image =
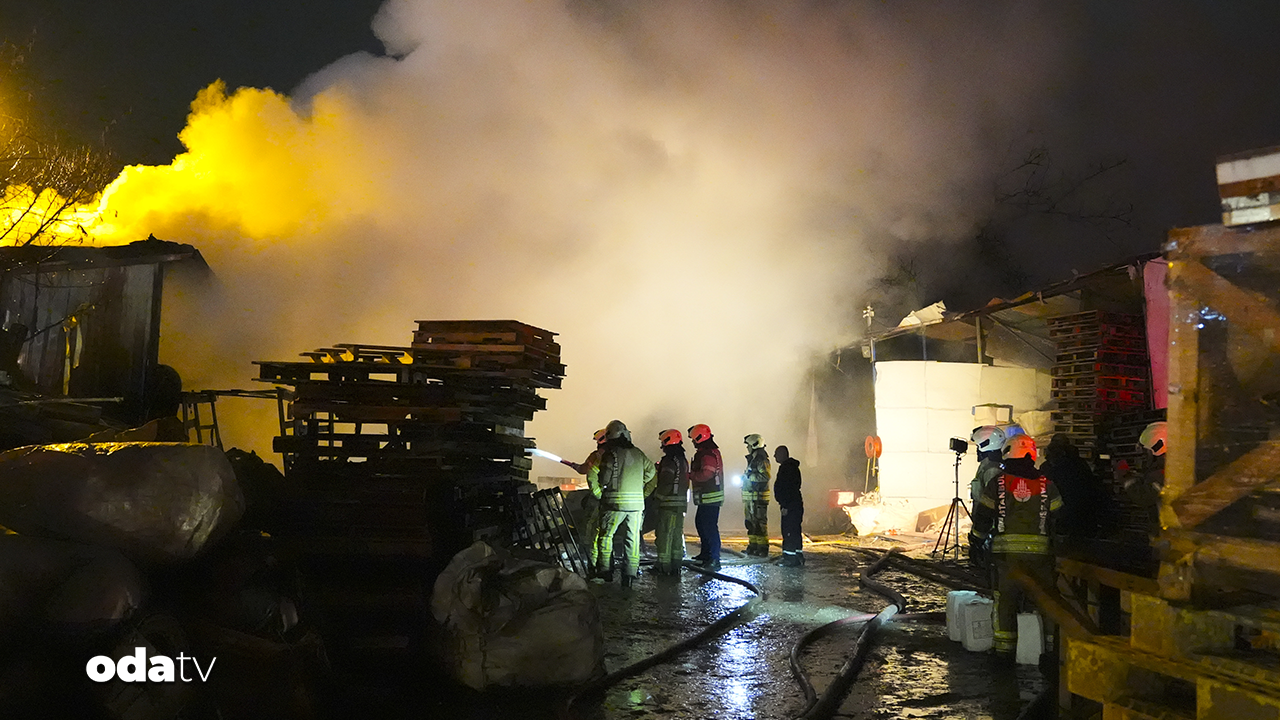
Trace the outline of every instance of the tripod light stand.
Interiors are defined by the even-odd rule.
[[[950,448],[955,454],[955,464],[954,495],[939,537],[930,555],[935,556],[940,553],[944,556],[954,549],[958,561],[961,547],[959,524],[962,511],[965,516],[969,516],[969,512],[963,500],[959,494],[959,467],[968,445],[964,440],[952,439],[950,443]]]

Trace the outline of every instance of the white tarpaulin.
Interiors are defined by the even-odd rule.
[[[907,500],[913,525],[901,529],[914,530],[915,512],[948,504],[954,495],[955,455],[949,448],[950,438],[968,439],[974,427],[973,406],[989,403],[1012,405],[1015,413],[1041,408],[1049,402],[1051,385],[1049,373],[1032,369],[930,361],[888,361],[876,363],[875,388],[876,428],[884,446],[880,463],[880,491],[886,501]],[[961,459],[959,468],[960,496],[968,503],[968,483],[976,471],[976,452],[971,448]]]

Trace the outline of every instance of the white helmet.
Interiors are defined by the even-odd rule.
[[[979,452],[993,452],[1002,448],[1006,437],[1004,431],[999,427],[992,425],[986,425],[974,429],[971,436],[971,440],[975,445]]]
[[[760,435],[755,433],[744,436],[744,442],[748,451],[752,452],[765,446]]]
[[[1167,423],[1163,421],[1158,421],[1150,424],[1144,429],[1140,436],[1139,441],[1146,449],[1152,452],[1154,456],[1160,456],[1164,455],[1167,449]]]

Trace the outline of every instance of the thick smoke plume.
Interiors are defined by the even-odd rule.
[[[388,54],[348,56],[312,76],[291,94],[214,84],[200,93],[181,138],[188,150],[167,167],[130,167],[104,196],[109,235],[122,242],[153,234],[198,246],[220,280],[219,298],[187,298],[190,312],[168,317],[161,359],[180,369],[188,387],[243,387],[254,374],[253,359],[293,359],[298,351],[342,341],[408,345],[415,319],[516,319],[559,332],[569,376],[531,428],[544,448],[576,458],[588,452],[591,433],[615,417],[628,422],[646,451],[655,448],[657,430],[708,422],[732,458],[750,431],[803,452],[809,393],[806,376],[813,355],[852,338],[859,323],[856,298],[891,247],[933,242],[941,254],[988,210],[996,154],[1049,110],[1037,99],[1053,73],[1053,39],[1030,4],[1014,3],[965,7],[920,3],[690,1],[641,3],[550,0],[390,0],[372,22]],[[267,437],[227,438],[240,446],[266,448]]]

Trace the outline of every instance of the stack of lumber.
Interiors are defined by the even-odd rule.
[[[308,589],[309,609],[323,622],[333,652],[364,668],[373,667],[363,652],[420,650],[433,578],[455,553],[477,540],[507,545],[520,527],[518,497],[535,489],[528,481],[533,440],[525,436],[524,424],[547,405],[537,390],[559,387],[565,371],[553,333],[514,321],[420,321],[408,347],[344,343],[300,353],[300,361],[257,361],[260,381],[290,386],[295,394],[284,424],[290,431],[275,439],[274,448],[285,457],[286,487],[270,531],[291,549]]]

